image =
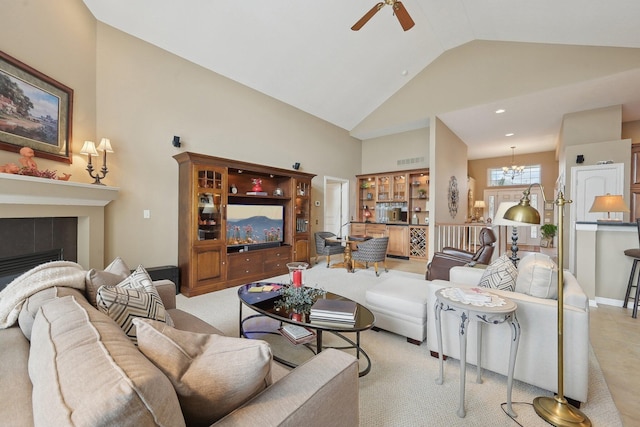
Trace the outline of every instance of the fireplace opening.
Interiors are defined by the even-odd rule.
[[[65,260],[77,262],[78,232],[78,217],[39,217],[37,218],[0,218],[0,258],[6,258],[52,250],[62,249]]]
[[[22,255],[0,258],[0,290],[1,290],[12,281],[23,273],[41,264],[52,261],[60,260],[64,260],[63,249],[62,248]]]

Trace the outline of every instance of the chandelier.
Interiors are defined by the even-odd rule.
[[[526,166],[522,165],[518,166],[515,162],[515,146],[512,146],[512,157],[511,166],[509,167],[506,166],[502,168],[504,176],[513,180],[517,176],[522,174]]]

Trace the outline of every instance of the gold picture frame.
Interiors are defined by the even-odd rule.
[[[72,122],[73,90],[0,50],[0,149],[8,151],[19,152],[22,147],[29,147],[33,149],[37,157],[72,164],[71,136]]]

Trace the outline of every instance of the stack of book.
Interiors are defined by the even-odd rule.
[[[278,330],[284,337],[288,339],[294,344],[299,344],[308,342],[314,340],[316,335],[313,331],[301,326],[289,324],[285,324]]]
[[[357,310],[357,305],[354,301],[346,300],[320,299],[315,302],[311,308],[309,317],[312,323],[320,323],[324,322],[350,324],[354,324]]]

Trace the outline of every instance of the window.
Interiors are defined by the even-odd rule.
[[[490,168],[487,170],[488,174],[488,187],[518,185],[524,185],[541,182],[541,165],[531,165],[525,167],[522,173],[516,176],[512,179],[505,176],[502,168]]]

